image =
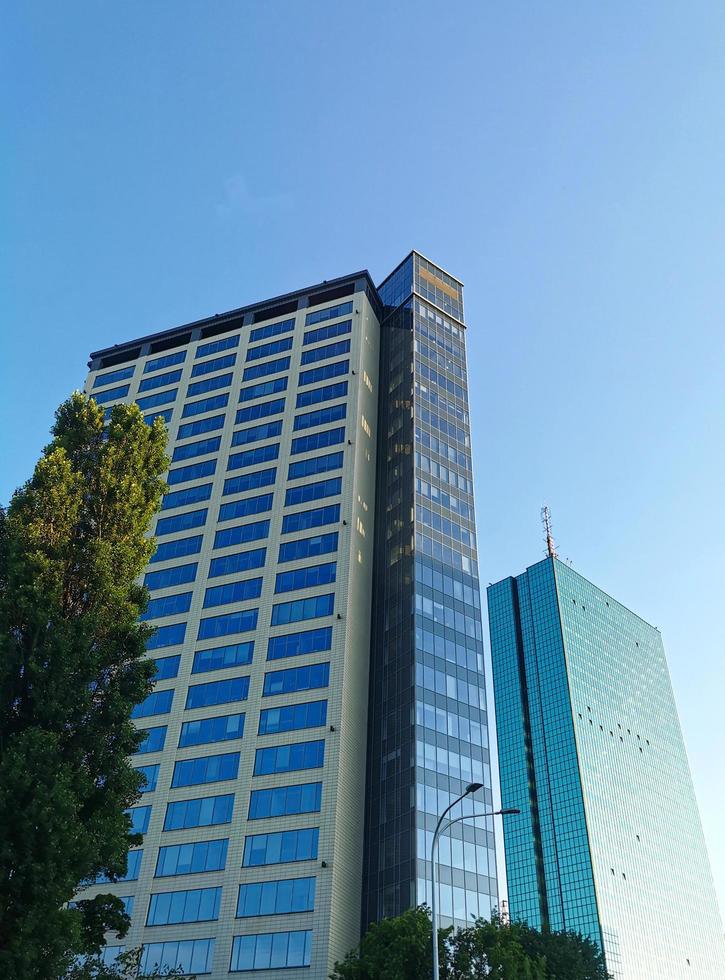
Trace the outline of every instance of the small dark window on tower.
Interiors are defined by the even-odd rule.
[[[646,743],[649,747],[650,743],[650,742],[647,738],[646,740]]]
[[[603,726],[601,725],[599,725],[600,731],[604,731]]]
[[[641,746],[639,748],[640,753],[643,753],[643,750]]]
[[[626,879],[626,874],[624,873],[622,873],[622,876],[625,881]]]
[[[587,706],[587,709],[590,713],[591,711],[591,707],[589,706]]]
[[[641,842],[640,834],[639,836],[637,833],[636,838],[638,842]]]
[[[615,873],[615,872],[614,868],[609,869],[611,870],[612,875],[616,874]]]
[[[582,715],[583,714],[579,713],[578,714],[579,719],[582,719]]]

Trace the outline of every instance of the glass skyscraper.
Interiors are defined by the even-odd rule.
[[[86,894],[110,890],[124,898],[133,923],[123,947],[143,947],[142,968],[158,963],[221,979],[234,972],[325,978],[370,921],[426,900],[427,848],[437,813],[472,780],[483,783],[478,810],[491,802],[484,695],[461,284],[415,252],[377,290],[366,271],[92,353],[86,388],[108,411],[117,402],[137,402],[149,422],[161,415],[169,429],[168,493],[152,530],[159,544],[144,577],[152,596],[145,617],[158,628],[148,648],[157,665],[155,690],[134,714],[147,737],[134,762],[146,775],[145,793],[130,815],[144,845],[132,851],[123,882],[96,882]],[[456,829],[442,849],[442,912],[449,922],[489,913],[497,898],[492,831],[483,821]],[[106,956],[117,954],[121,941],[111,939]]]
[[[725,946],[704,839],[659,631],[554,557],[548,557],[520,574],[488,587],[488,599],[502,799],[504,806],[521,808],[522,814],[503,825],[511,917],[541,928],[574,930],[598,942],[614,980],[652,980],[659,977],[708,980],[725,977]]]

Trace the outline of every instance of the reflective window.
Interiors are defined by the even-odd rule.
[[[192,674],[211,671],[251,663],[253,657],[254,641],[248,641],[242,643],[202,650],[195,653],[192,668]]]
[[[161,877],[212,871],[224,870],[228,843],[227,839],[216,840],[165,846],[159,848],[155,877]]]
[[[186,512],[181,514],[159,519],[157,521],[155,532],[157,537],[192,529],[201,526],[205,524],[208,511],[206,507],[195,511]]]
[[[190,709],[244,700],[248,697],[249,683],[249,676],[209,682],[202,684],[192,685],[188,688],[185,708]]]
[[[182,374],[182,369],[172,371],[162,374],[158,374],[150,378],[144,378],[140,383],[138,389],[139,393],[156,389],[178,383]]]
[[[172,402],[176,400],[177,393],[177,389],[172,389],[167,391],[161,392],[141,398],[135,398],[136,403],[142,411]]]
[[[274,604],[272,612],[271,625],[280,625],[315,618],[332,614],[334,606],[334,594],[326,594],[324,595]]]
[[[174,655],[155,659],[156,672],[154,675],[154,682],[162,680],[175,678],[178,674],[180,659],[180,655]]]
[[[215,471],[217,459],[205,460],[205,461],[176,468],[169,471],[165,480],[169,486],[213,475]]]
[[[176,645],[183,643],[185,637],[186,623],[179,623],[156,627],[155,633],[146,641],[146,650],[149,651]]]
[[[152,599],[149,601],[146,609],[139,618],[143,621],[170,616],[177,615],[188,611],[190,607],[192,593],[188,592]]]
[[[168,803],[163,828],[164,832],[203,826],[223,825],[231,822],[233,810],[234,794],[217,795]]]
[[[251,330],[249,337],[250,342],[254,342],[276,336],[293,330],[295,325],[295,320],[292,318],[284,321],[255,328]]]
[[[305,321],[306,325],[310,325],[350,314],[353,308],[353,301],[348,302],[330,307],[307,314]]]
[[[235,779],[238,773],[239,761],[239,752],[208,756],[175,762],[171,787],[181,787]]]
[[[324,740],[317,740],[277,746],[273,746],[257,749],[255,756],[254,776],[321,768],[324,763],[324,753],[325,745]]]
[[[129,393],[130,385],[126,384],[100,393],[94,393],[92,396],[98,404],[104,404],[111,401],[123,398]]]
[[[227,495],[244,492],[251,489],[255,489],[266,486],[273,485],[276,479],[276,467],[266,469],[226,479],[224,483],[223,495]]]
[[[341,494],[341,478],[338,477],[316,482],[303,484],[299,486],[290,488],[286,491],[285,502],[285,506],[292,506],[324,498],[330,496]]]
[[[127,379],[133,376],[135,365],[131,365],[105,374],[96,376],[93,385],[93,389],[110,385]]]
[[[279,436],[282,430],[282,420],[276,420],[276,421],[264,423],[234,432],[231,445],[234,447]]]
[[[147,832],[151,814],[152,807],[150,805],[131,808],[125,811],[131,821],[130,833],[137,833],[144,834]]]
[[[250,820],[271,818],[279,816],[313,813],[320,812],[321,806],[322,782],[270,788],[261,790],[254,790],[250,795],[248,818]]]
[[[315,629],[272,637],[268,640],[267,660],[273,660],[330,650],[332,643],[332,627],[328,626]]]
[[[305,332],[303,343],[306,345],[319,342],[350,333],[351,331],[351,320],[345,320],[309,331]],[[338,351],[335,353],[342,353],[346,351]],[[348,344],[347,350],[350,349]]]
[[[214,945],[214,938],[143,944],[140,965],[140,975],[153,972],[157,968],[161,970],[180,969],[183,975],[191,974],[195,975],[211,973],[212,968]]]
[[[164,748],[167,726],[158,726],[146,730],[144,740],[140,745],[135,754],[146,754],[160,751]]]
[[[240,918],[311,911],[314,910],[316,883],[316,877],[299,878],[241,884],[239,888],[236,916]]]
[[[265,512],[271,510],[273,497],[272,493],[246,498],[221,505],[218,520],[223,521],[240,518]]]
[[[159,545],[150,560],[150,563],[169,560],[170,559],[198,553],[201,549],[202,535],[190,537],[167,542]]]
[[[288,370],[290,365],[290,356],[277,359],[257,364],[248,367],[244,369],[242,381],[244,382],[269,375],[283,372]]]
[[[278,414],[283,413],[285,405],[285,398],[270,401],[257,404],[244,408],[238,410],[236,414],[236,424],[241,424]]]
[[[327,714],[327,700],[318,701],[280,707],[264,709],[260,712],[258,735],[269,734],[319,727],[326,724]]]
[[[264,520],[228,528],[217,531],[215,535],[214,544],[215,549],[227,547],[238,544],[263,539],[269,536],[270,520]]]
[[[340,451],[290,463],[288,471],[288,479],[292,480],[338,469],[342,467],[344,458],[344,454]]]
[[[206,392],[229,386],[232,380],[232,373],[227,373],[188,384],[187,393],[187,399]]]
[[[233,972],[298,967],[309,967],[311,960],[312,930],[302,931],[258,934],[234,937],[229,970]]]
[[[336,579],[336,561],[323,564],[315,565],[283,572],[277,573],[275,581],[275,594],[334,583]]]
[[[249,631],[256,629],[258,617],[258,610],[254,609],[219,616],[203,618],[200,623],[197,639],[212,639],[216,637]]]
[[[292,441],[290,453],[293,455],[305,452],[316,450],[344,442],[345,436],[345,427],[333,428],[335,429],[326,430],[305,436],[294,438]]]
[[[242,866],[249,867],[317,859],[319,828],[307,829],[246,836]]]
[[[186,404],[182,413],[182,417],[189,417],[226,407],[228,403],[229,393],[223,393],[204,399]]]
[[[144,366],[144,374],[150,373],[185,362],[186,350],[181,350],[147,361]]]
[[[177,440],[189,438],[193,436],[224,428],[225,416],[222,414],[190,422],[181,425],[178,430],[177,435]]]
[[[262,590],[262,577],[247,579],[207,588],[205,594],[203,607],[208,608],[231,603],[236,603],[258,598]]]
[[[266,547],[252,550],[223,556],[211,560],[208,578],[256,569],[265,566]]]
[[[330,663],[326,662],[317,664],[294,667],[265,673],[263,696],[268,696],[327,687],[329,683],[329,675]]]
[[[226,350],[238,347],[240,338],[239,334],[203,344],[198,346],[195,355],[196,359],[214,354]]]
[[[195,562],[187,564],[174,566],[162,570],[146,573],[144,580],[144,585],[151,591],[189,583],[195,580],[198,563]]]
[[[338,532],[331,532],[280,544],[278,563],[313,557],[332,552],[336,552],[338,547]]]
[[[196,721],[183,722],[179,740],[179,747],[194,745],[209,744],[243,737],[245,714],[234,714],[236,715],[217,716]]]
[[[300,372],[298,383],[300,387],[310,384],[318,383],[330,378],[348,374],[349,372],[349,361],[346,360],[305,370]]]
[[[245,467],[251,465],[276,460],[279,455],[279,443],[257,448],[234,454],[230,454],[227,467],[227,470],[231,470]]]
[[[222,887],[217,887],[151,894],[146,926],[166,925],[180,923],[218,920]]]
[[[221,438],[218,436],[179,446],[174,450],[172,457],[172,462],[175,462],[217,452],[220,446]]]
[[[282,534],[305,530],[340,521],[340,504],[334,504],[306,511],[285,515],[282,525]]]
[[[245,402],[261,397],[285,391],[288,385],[288,377],[283,377],[269,381],[260,383],[243,388],[240,391],[239,402]]]
[[[296,416],[294,420],[294,430],[298,431],[346,418],[346,403],[343,402],[338,404],[317,409]]]
[[[191,377],[200,377],[233,366],[236,361],[236,354],[229,354],[223,356],[199,363],[194,364],[191,373]]]
[[[134,767],[137,772],[141,773],[145,780],[144,784],[140,788],[140,793],[152,792],[156,789],[159,770],[159,764],[140,767]]]
[[[141,703],[134,706],[131,712],[131,718],[135,719],[157,715],[166,714],[170,712],[174,694],[174,689],[161,691],[153,691]]]
[[[161,507],[162,511],[174,508],[208,500],[211,496],[212,486],[211,482],[194,487],[187,488],[165,494]]]
[[[301,361],[301,365],[309,364],[347,353],[350,351],[350,339],[344,341],[340,341],[327,345],[307,350],[302,352]]]
[[[348,393],[348,381],[343,381],[298,393],[296,401],[296,407],[299,408],[339,398],[346,397]]]
[[[280,339],[254,347],[250,347],[247,352],[246,359],[247,362],[257,360],[290,350],[294,341],[292,337],[285,337]]]

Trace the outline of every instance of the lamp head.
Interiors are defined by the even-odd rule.
[[[468,795],[474,793],[480,789],[483,788],[483,784],[479,783],[472,783],[467,786],[465,791],[465,795]]]

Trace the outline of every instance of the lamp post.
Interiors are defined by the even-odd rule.
[[[431,897],[433,961],[433,980],[439,980],[440,975],[438,941],[437,907],[436,898],[437,889],[436,878],[436,847],[444,819],[451,809],[468,796],[483,788],[483,784],[477,783],[471,783],[466,788],[464,792],[445,809],[439,818],[434,832],[431,848],[431,871],[432,893]],[[464,815],[449,821],[445,828],[446,831],[452,824],[461,820],[478,817],[487,817],[500,816],[520,813],[519,809],[512,808],[478,814]]]

